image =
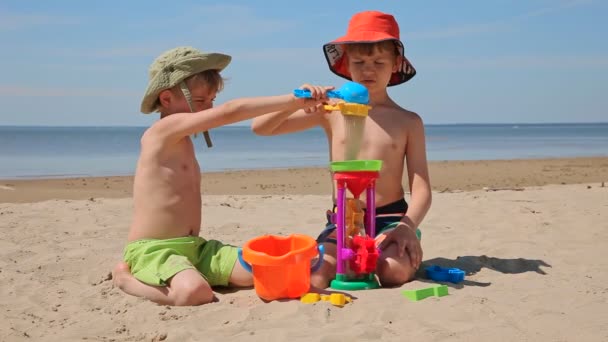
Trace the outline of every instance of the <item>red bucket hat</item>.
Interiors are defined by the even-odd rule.
[[[398,24],[392,15],[376,11],[365,11],[356,14],[352,17],[349,23],[346,35],[324,45],[323,50],[330,69],[335,74],[348,80],[352,80],[347,68],[347,63],[345,57],[346,53],[343,44],[354,43],[372,43],[390,40],[394,40],[397,48],[403,59],[402,65],[391,77],[388,86],[392,86],[405,83],[417,74],[415,69],[405,56],[403,43],[400,41]]]

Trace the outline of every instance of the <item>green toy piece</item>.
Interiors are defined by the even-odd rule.
[[[412,290],[404,290],[402,293],[404,296],[412,301],[419,301],[424,299],[428,297],[435,296],[440,297],[448,295],[448,289],[447,285],[442,285],[436,286],[420,289]]]
[[[331,172],[339,172],[362,171],[370,171],[374,172],[376,171],[380,171],[382,167],[382,160],[348,160],[346,161],[339,161],[331,162],[330,166]]]

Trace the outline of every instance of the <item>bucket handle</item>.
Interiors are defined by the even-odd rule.
[[[324,257],[324,246],[319,244],[318,246],[317,244],[318,253],[318,257],[319,255],[317,262],[311,268],[311,273],[314,273],[318,271],[323,263]]]
[[[317,246],[319,257],[316,263],[311,268],[311,273],[313,273],[319,270],[323,262],[324,254],[324,246],[322,245],[317,245]],[[250,264],[246,262],[243,258],[243,255],[242,248],[238,248],[237,253],[239,262],[244,269],[250,273],[252,273],[252,268]]]
[[[238,259],[241,265],[247,272],[252,273],[252,269],[251,265],[244,261],[242,253],[242,248],[238,248],[237,252],[238,256]]]

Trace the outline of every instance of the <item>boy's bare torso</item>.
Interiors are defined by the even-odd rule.
[[[128,237],[129,241],[145,238],[163,239],[187,236],[198,236],[201,224],[200,168],[195,157],[193,144],[189,137],[183,138],[173,144],[163,144],[149,131],[143,135],[141,151],[135,175],[133,192],[134,208],[130,232]]]
[[[388,105],[377,105],[372,107],[366,120],[361,148],[357,159],[376,160],[383,160],[383,166],[376,184],[376,206],[382,206],[396,201],[404,197],[402,181],[405,153],[407,145],[408,133],[408,122],[415,118],[416,114],[405,110],[394,104]],[[336,161],[343,160],[345,149],[345,128],[343,116],[335,112],[326,115],[329,127],[328,133],[330,148],[331,160]]]

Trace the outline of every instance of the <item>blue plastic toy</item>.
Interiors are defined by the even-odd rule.
[[[335,98],[343,100],[348,103],[367,104],[369,103],[369,93],[366,87],[361,84],[352,81],[350,82],[346,82],[340,89],[326,92],[329,98]],[[310,91],[301,89],[294,90],[295,97],[308,98],[312,97]]]
[[[445,282],[458,283],[464,281],[465,273],[463,270],[456,268],[446,268],[435,265],[425,268],[427,278],[432,280]]]

